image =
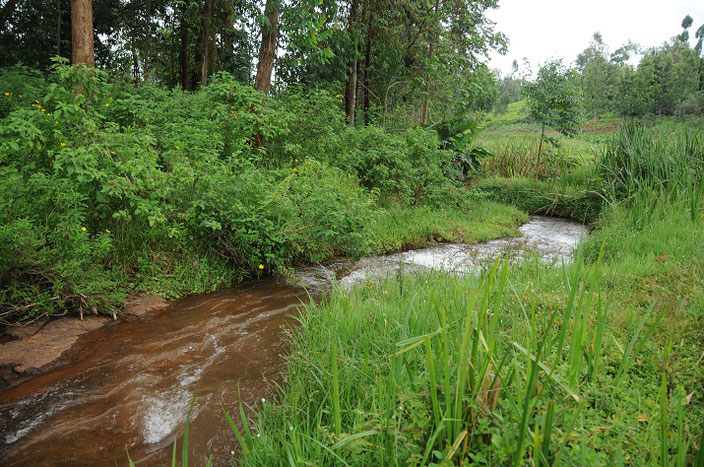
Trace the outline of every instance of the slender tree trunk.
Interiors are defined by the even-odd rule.
[[[61,23],[62,17],[61,4],[61,0],[56,0],[55,5],[56,3],[56,55],[60,57],[61,51]]]
[[[428,47],[427,64],[428,68],[426,71],[425,94],[421,112],[421,125],[427,125],[429,121],[430,92],[431,88],[431,67],[434,56],[434,39],[433,35],[435,31],[434,27],[430,32]],[[435,19],[437,16],[439,5],[439,0],[435,2],[434,11],[433,24],[435,24]]]
[[[130,43],[133,65],[133,75],[136,86],[139,81],[139,61],[136,43],[136,19],[134,16],[132,19],[131,35],[131,39]]]
[[[357,38],[356,29],[358,5],[358,0],[352,0],[350,8],[349,19],[349,34],[352,40],[352,50],[353,56],[348,65],[348,79],[346,84],[345,103],[347,122],[354,125],[356,102],[357,78],[357,68],[358,64],[357,55]]]
[[[539,149],[536,166],[536,170],[535,174],[536,178],[537,179],[539,175],[541,160],[542,149],[545,131],[545,126],[543,123],[541,130],[541,135],[539,145]]]
[[[366,46],[364,64],[363,89],[363,100],[364,120],[364,124],[367,125],[370,123],[369,112],[370,103],[369,72],[371,62],[373,23],[373,19],[371,13],[370,2],[368,2],[367,21],[367,29]]]
[[[429,120],[429,108],[430,96],[431,80],[431,76],[430,69],[426,71],[425,93],[424,100],[422,105],[421,114],[421,125],[427,125]],[[431,40],[428,47],[428,54],[427,58],[429,67],[432,61],[434,53],[434,48],[433,41]]]
[[[204,30],[203,37],[203,59],[201,69],[201,86],[205,86],[207,83],[209,66],[210,56],[211,29],[212,25],[213,0],[208,0],[206,6],[207,9],[206,16],[203,20],[203,26]]]
[[[71,0],[71,18],[72,40],[72,62],[75,64],[84,64],[89,67],[95,67],[93,27],[92,0]]]
[[[146,0],[146,27],[144,40],[143,59],[143,77],[145,80],[148,79],[149,69],[150,43],[152,31],[152,0]]]
[[[184,91],[190,88],[189,84],[190,73],[189,75],[188,33],[187,10],[185,6],[183,6],[181,11],[180,20],[180,57],[181,79],[181,86]]]
[[[222,64],[224,69],[229,72],[232,72],[233,64],[233,43],[234,45],[233,34],[234,22],[235,14],[234,3],[228,3],[226,6],[223,37],[223,57]]]
[[[267,94],[269,93],[271,85],[271,79],[274,65],[277,43],[279,12],[279,7],[278,0],[267,0],[264,12],[269,24],[262,27],[262,37],[259,52],[257,70],[254,84],[254,88]]]
[[[211,27],[211,37],[210,42],[211,46],[210,59],[210,73],[211,75],[217,72],[219,63],[219,55],[217,43],[217,33],[215,23]],[[213,18],[211,15],[211,20]]]

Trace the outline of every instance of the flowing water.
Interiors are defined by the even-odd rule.
[[[189,404],[197,393],[190,434],[190,461],[201,466],[211,454],[215,465],[228,465],[236,448],[236,442],[222,413],[222,408],[235,415],[239,401],[254,405],[272,397],[286,347],[286,328],[295,332],[295,312],[310,295],[304,288],[266,279],[232,290],[184,299],[142,322],[119,323],[82,336],[77,344],[62,357],[62,365],[0,393],[0,465],[127,465],[126,447],[138,465],[163,465],[169,463],[174,438],[181,435]],[[521,228],[523,238],[503,239],[472,246],[444,245],[384,257],[364,258],[356,263],[344,261],[300,269],[297,276],[313,295],[318,294],[336,275],[347,288],[362,279],[387,274],[400,268],[433,268],[463,273],[475,270],[488,260],[506,252],[518,258],[526,251],[533,251],[550,261],[567,259],[586,230],[580,223],[534,216]]]

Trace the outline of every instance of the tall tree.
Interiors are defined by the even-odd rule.
[[[180,61],[181,83],[182,90],[188,90],[190,87],[189,53],[189,35],[188,12],[188,7],[183,3],[180,8],[180,23],[179,27],[180,39]]]
[[[254,88],[267,94],[269,93],[271,86],[271,80],[276,53],[279,24],[279,0],[266,0],[261,31],[261,41],[260,45],[257,69],[254,84]]]
[[[348,78],[346,83],[345,98],[345,106],[347,122],[353,124],[355,119],[358,67],[358,44],[357,19],[359,4],[359,0],[351,0],[350,9],[348,20],[348,30],[351,48],[350,55],[351,57],[348,64]]]
[[[211,31],[213,27],[212,23],[213,21],[213,0],[206,0],[206,12],[202,19],[203,35],[203,58],[201,66],[201,86],[205,86],[207,82],[212,51],[215,42],[211,40],[212,33]]]
[[[93,27],[93,21],[92,0],[71,0],[71,20],[72,42],[72,59],[74,64],[84,64],[89,67],[95,67],[95,61]]]

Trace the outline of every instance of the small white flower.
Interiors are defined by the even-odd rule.
[[[233,449],[231,452],[231,455],[234,455],[235,453],[235,452]]]
[[[256,436],[258,438],[260,438],[260,434],[258,432]]]
[[[288,427],[290,428],[290,431],[293,431],[294,427],[293,429],[293,426]]]
[[[266,401],[265,397],[264,399],[263,397],[261,400],[262,403],[265,403]]]

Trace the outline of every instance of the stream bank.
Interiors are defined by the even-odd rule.
[[[471,246],[445,245],[378,258],[365,258],[353,265],[345,262],[302,269],[297,273],[305,288],[282,283],[272,278],[252,283],[237,289],[188,298],[174,303],[140,321],[117,323],[80,336],[64,357],[66,363],[0,393],[1,454],[9,465],[102,464],[126,463],[126,445],[131,457],[152,464],[164,463],[169,459],[173,439],[180,434],[189,402],[195,393],[198,397],[192,418],[190,449],[192,461],[203,461],[212,453],[217,465],[228,463],[236,442],[221,412],[223,408],[234,414],[239,402],[254,404],[273,395],[272,384],[278,381],[287,341],[285,329],[294,323],[295,313],[310,296],[325,287],[333,275],[346,275],[340,282],[349,285],[372,276],[382,276],[400,267],[427,267],[462,273],[474,270],[482,261],[510,251],[519,256],[529,249],[553,261],[566,258],[586,232],[585,226],[570,221],[534,217],[521,228],[524,235],[520,240],[504,239]]]

